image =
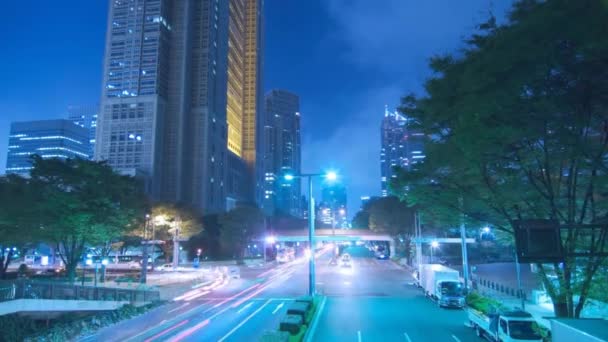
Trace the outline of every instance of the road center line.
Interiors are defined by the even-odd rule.
[[[459,338],[458,338],[454,335],[452,335],[453,339],[457,342],[461,342]]]
[[[239,314],[243,311],[250,307],[252,304],[253,306],[253,302],[251,302],[245,305],[240,309],[237,312],[237,314]]]
[[[281,303],[277,305],[277,306],[273,311],[272,313],[273,315],[277,313],[275,312],[277,312],[284,306],[284,302],[281,302]]]
[[[412,342],[412,341],[407,333],[404,332],[404,336],[407,342]]]
[[[360,329],[358,332],[357,330],[358,342],[362,342],[362,337]]]
[[[272,299],[269,299],[259,308],[251,314],[240,323],[236,326],[224,336],[220,339],[219,338],[218,342],[222,342],[231,335],[253,317],[272,301]]]

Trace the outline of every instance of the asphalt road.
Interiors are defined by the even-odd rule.
[[[192,290],[169,303],[140,316],[101,330],[94,335],[85,337],[80,341],[239,341],[257,341],[266,330],[276,329],[290,304],[298,297],[306,294],[307,265],[304,259],[287,264],[271,265],[265,269],[257,269],[241,268],[241,279],[233,279],[224,284],[212,284]]]
[[[331,250],[317,258],[317,291],[328,298],[315,327],[313,341],[457,341],[479,341],[471,330],[464,326],[465,314],[462,310],[440,309],[411,284],[413,280],[406,271],[388,260],[376,260],[366,248],[353,246],[345,250],[353,256],[352,268],[329,265]],[[171,303],[140,316],[105,329],[82,340],[90,341],[257,341],[265,330],[276,329],[291,302],[298,297],[306,294],[308,287],[308,264],[304,259],[290,263],[260,270],[246,269],[241,270],[241,278],[211,289],[202,287],[194,290]]]
[[[361,246],[345,250],[353,256],[353,268],[350,273],[339,266],[325,269],[326,273],[318,278],[325,293],[328,297],[313,335],[313,341],[355,341],[359,342],[376,341],[405,341],[409,342],[430,341],[480,341],[471,329],[465,326],[466,313],[461,310],[440,308],[432,301],[424,296],[420,289],[412,285],[413,279],[410,274],[390,261],[373,259]]]

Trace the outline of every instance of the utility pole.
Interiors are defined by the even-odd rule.
[[[174,233],[174,238],[173,243],[174,241],[173,248],[173,270],[177,270],[179,262],[179,232],[180,234],[179,220],[176,220],[175,224]]]
[[[420,277],[421,272],[422,254],[421,247],[422,245],[421,240],[422,236],[421,231],[421,214],[417,211],[414,217],[415,221],[415,225],[416,247],[416,256],[418,273],[418,277]]]
[[[520,264],[518,258],[517,252],[515,252],[515,258],[516,268],[517,280],[519,296],[521,300],[521,307],[525,312],[525,301],[523,289],[522,289]]]
[[[463,208],[463,198],[461,197],[459,198],[460,206],[462,211],[461,216],[460,233],[461,237],[461,241],[463,272],[464,284],[464,288],[465,292],[468,291],[469,274],[468,267],[468,260],[467,249],[466,238],[465,217]]]
[[[144,226],[144,234],[142,243],[143,245],[142,257],[143,255],[142,263],[141,276],[140,283],[144,284],[147,282],[147,278],[148,256],[148,245],[149,243],[147,234],[148,230],[148,226],[150,215],[146,214]]]

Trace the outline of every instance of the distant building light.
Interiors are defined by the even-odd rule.
[[[417,159],[421,159],[425,158],[425,155],[416,155],[411,158]]]
[[[419,151],[413,151],[410,153],[415,154],[420,154],[423,152]]]

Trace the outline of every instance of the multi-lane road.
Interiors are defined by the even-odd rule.
[[[314,326],[313,341],[456,341],[479,341],[472,331],[464,325],[465,315],[464,311],[441,309],[422,295],[421,291],[412,285],[413,279],[408,272],[388,260],[376,260],[366,248],[353,246],[345,250],[353,256],[352,268],[329,265],[329,251],[317,259],[316,278],[317,292],[326,295],[327,299]],[[308,268],[304,259],[294,262],[262,269],[241,269],[241,279],[233,279],[227,284],[213,284],[195,289],[174,301],[138,317],[102,330],[83,340],[88,341],[258,341],[265,330],[276,329],[291,302],[298,297],[307,294]]]

